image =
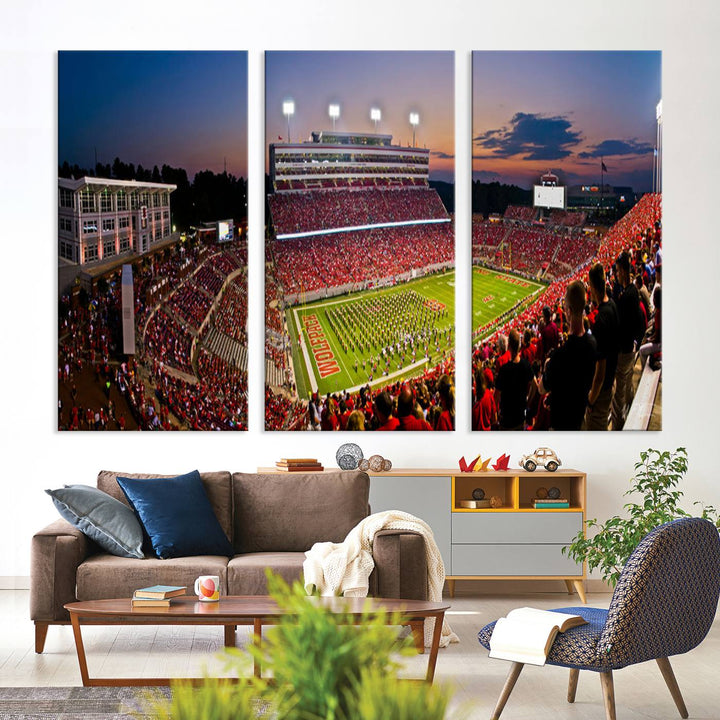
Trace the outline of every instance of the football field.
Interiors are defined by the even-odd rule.
[[[476,266],[473,270],[473,282],[472,286],[473,302],[473,327],[474,331],[490,322],[523,301],[543,290],[545,285],[508,274]]]
[[[428,276],[392,287],[369,290],[292,307],[285,312],[292,341],[292,356],[298,394],[303,399],[316,390],[322,394],[353,389],[369,383],[386,385],[399,379],[420,374],[429,366],[434,366],[454,350],[455,276],[454,271]]]

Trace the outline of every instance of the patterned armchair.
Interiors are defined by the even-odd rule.
[[[590,670],[600,673],[607,720],[616,719],[612,671],[626,666],[650,660],[656,660],[681,716],[686,719],[688,714],[668,657],[690,651],[704,639],[714,619],[720,592],[720,536],[712,522],[698,518],[683,518],[656,528],[643,539],[628,560],[618,581],[608,610],[579,607],[558,609],[554,612],[582,615],[589,623],[557,635],[548,655],[547,663],[570,668],[567,702],[574,702],[579,670]],[[522,669],[523,663],[513,663],[492,717],[496,720],[500,715]],[[495,622],[479,631],[478,640],[488,650]]]

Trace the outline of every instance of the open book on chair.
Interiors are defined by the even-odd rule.
[[[570,628],[588,623],[579,615],[572,615],[526,607],[511,610],[506,617],[497,620],[490,642],[491,649],[488,657],[499,659],[503,659],[526,664],[544,665],[549,651],[558,632],[564,632]]]

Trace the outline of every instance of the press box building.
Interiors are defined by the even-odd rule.
[[[58,227],[59,257],[80,265],[128,253],[142,254],[148,251],[153,245],[171,234],[170,194],[176,189],[177,185],[91,177],[83,177],[78,179],[59,178],[58,205]]]

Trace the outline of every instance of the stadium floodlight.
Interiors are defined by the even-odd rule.
[[[333,128],[333,133],[335,130],[335,124],[336,120],[340,115],[340,108],[339,104],[330,104],[328,110],[330,118],[331,116]]]
[[[293,100],[287,100],[283,102],[283,113],[287,119],[287,142],[290,143],[290,116],[294,115],[295,109],[295,105]]]
[[[374,123],[375,127],[375,131],[377,131],[377,125],[381,118],[382,114],[380,108],[373,107],[370,111],[370,115],[371,119]]]
[[[416,128],[419,123],[419,114],[416,112],[411,112],[409,115],[409,121],[413,128],[413,141],[412,146],[415,147],[415,134]]]

